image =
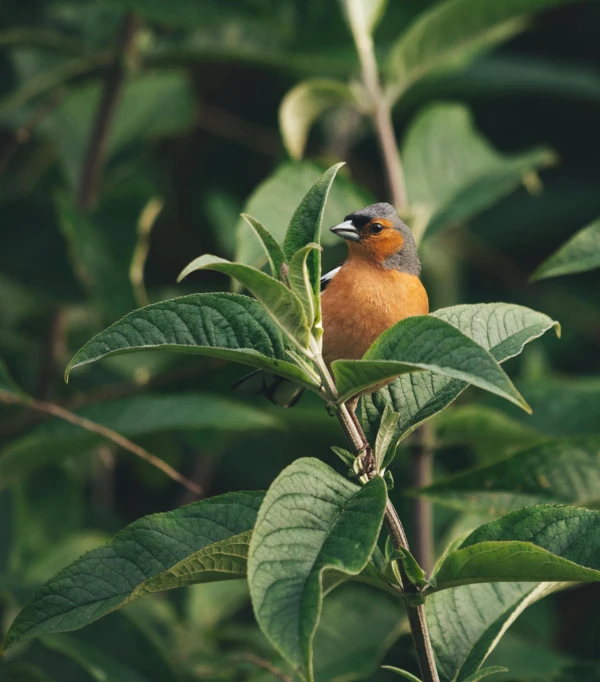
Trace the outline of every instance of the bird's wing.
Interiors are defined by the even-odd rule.
[[[323,292],[336,274],[338,273],[341,268],[341,265],[321,277],[320,282],[321,292]]]

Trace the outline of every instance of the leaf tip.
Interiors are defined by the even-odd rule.
[[[561,338],[562,330],[561,324],[557,321],[555,321],[553,326],[555,331],[556,336],[559,340]]]

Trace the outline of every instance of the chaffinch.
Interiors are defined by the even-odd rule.
[[[413,235],[408,227],[398,216],[393,206],[387,203],[376,203],[346,216],[343,222],[331,228],[332,232],[347,241],[348,257],[344,264],[321,277],[321,300],[323,327],[323,356],[328,365],[339,359],[360,359],[376,339],[386,330],[397,322],[411,316],[428,314],[429,310],[428,296],[420,280],[421,265]],[[289,381],[260,370],[239,381],[234,387],[246,393],[262,393],[274,403],[287,407],[294,405],[304,390]],[[354,412],[356,401],[349,408]]]

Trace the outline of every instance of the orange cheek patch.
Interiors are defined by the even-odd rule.
[[[365,241],[365,247],[376,261],[381,263],[391,256],[398,252],[403,246],[404,240],[399,232],[392,228],[385,230],[378,235],[373,235]]]

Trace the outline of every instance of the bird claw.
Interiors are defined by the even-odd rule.
[[[331,417],[335,416],[337,407],[336,407],[335,403],[331,402],[327,402],[326,405],[326,410],[329,416]]]

